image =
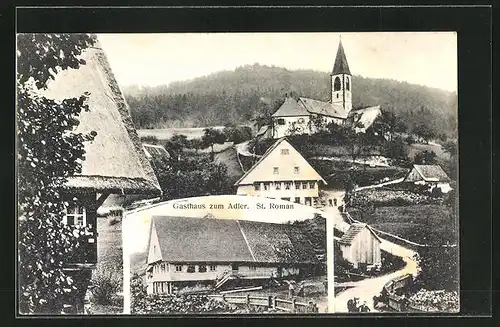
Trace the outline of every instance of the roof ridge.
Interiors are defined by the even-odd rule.
[[[249,243],[245,233],[244,232],[242,226],[240,224],[239,220],[236,220],[237,224],[242,235],[248,248],[251,255],[254,261],[254,262],[258,262],[257,261],[254,254],[252,249]]]

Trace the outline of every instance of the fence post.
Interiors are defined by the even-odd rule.
[[[250,295],[248,294],[246,294],[246,303],[247,305],[250,304]]]
[[[296,311],[296,300],[294,297],[292,300],[292,312],[295,313]]]
[[[268,307],[272,307],[273,305],[272,297],[270,294],[268,297]]]
[[[226,301],[225,294],[222,294],[222,301],[225,302]]]
[[[276,309],[277,303],[277,298],[275,297],[273,297],[273,301],[272,308],[275,309]]]

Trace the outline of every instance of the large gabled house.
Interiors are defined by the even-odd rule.
[[[255,165],[250,168],[235,184],[237,187],[237,195],[241,195],[262,196],[272,198],[285,200],[307,205],[313,205],[319,196],[320,183],[326,184],[326,182],[312,166],[308,162],[285,138],[281,138],[274,143],[264,154]]]
[[[132,122],[128,106],[115,79],[105,54],[98,41],[95,45],[83,51],[81,57],[87,63],[76,69],[69,69],[58,72],[54,80],[49,81],[47,89],[37,91],[45,97],[59,102],[67,98],[79,97],[86,92],[90,93],[87,102],[90,111],[82,111],[78,118],[79,124],[74,132],[87,134],[93,131],[97,133],[93,141],[84,143],[85,158],[82,162],[81,172],[69,177],[63,191],[65,199],[68,203],[64,224],[86,226],[88,231],[79,250],[65,269],[68,274],[75,272],[75,278],[83,278],[79,292],[75,299],[77,311],[82,311],[83,297],[92,270],[97,266],[97,210],[110,194],[128,194],[161,195],[161,189],[151,166],[144,154],[142,145]]]
[[[146,277],[147,294],[163,293],[172,294],[182,287],[203,284],[218,288],[236,281],[257,284],[272,278],[285,278],[295,276],[314,274],[319,263],[312,245],[299,227],[289,224],[280,224],[240,220],[162,216],[154,216],[151,221],[148,246]]]
[[[363,132],[373,123],[375,119],[380,113],[380,106],[373,106],[353,109],[352,102],[352,77],[342,43],[340,41],[334,65],[330,77],[330,86],[331,92],[329,101],[324,101],[302,97],[297,98],[287,97],[282,105],[276,112],[272,114],[272,122],[271,133],[273,138],[279,138],[290,135],[303,134],[312,134],[324,128],[330,123],[334,123],[340,125],[350,125],[358,132]]]

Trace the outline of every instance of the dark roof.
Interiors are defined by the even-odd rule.
[[[350,245],[354,239],[363,229],[368,228],[369,231],[374,235],[376,239],[380,241],[380,239],[368,225],[361,223],[353,223],[345,233],[339,241],[339,243],[343,244]]]
[[[347,118],[348,114],[347,112],[341,104],[332,104],[332,103],[303,97],[299,97],[299,102],[308,112],[323,115],[344,119]]]
[[[308,116],[309,114],[306,109],[301,106],[299,106],[297,102],[294,98],[290,97],[287,97],[284,102],[276,112],[272,114],[272,117],[296,116]]]
[[[156,145],[143,143],[143,148],[145,153],[148,158],[154,158],[159,159],[163,158],[167,159],[171,157],[170,155],[165,148],[161,145]]]
[[[342,42],[340,41],[334,65],[332,72],[332,75],[342,74],[346,74],[351,75],[344,50],[343,45],[342,47]]]
[[[442,168],[438,165],[414,165],[414,169],[420,174],[425,181],[440,181],[444,182],[450,180],[449,178]]]
[[[287,224],[278,224],[250,221],[207,218],[174,217],[164,216],[154,216],[152,220],[156,229],[163,260],[171,262],[260,262],[274,263],[278,262],[291,263],[317,263],[313,247],[297,227]]]

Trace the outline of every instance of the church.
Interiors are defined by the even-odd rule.
[[[331,123],[342,125],[349,124],[355,128],[357,132],[364,132],[373,122],[380,113],[380,106],[375,106],[353,109],[352,102],[352,96],[353,88],[352,77],[342,43],[340,40],[334,64],[333,69],[330,75],[331,96],[328,102],[302,97],[297,98],[287,97],[282,105],[272,116],[272,125],[270,130],[272,138],[280,138],[285,136],[301,134],[313,134],[324,128]]]

